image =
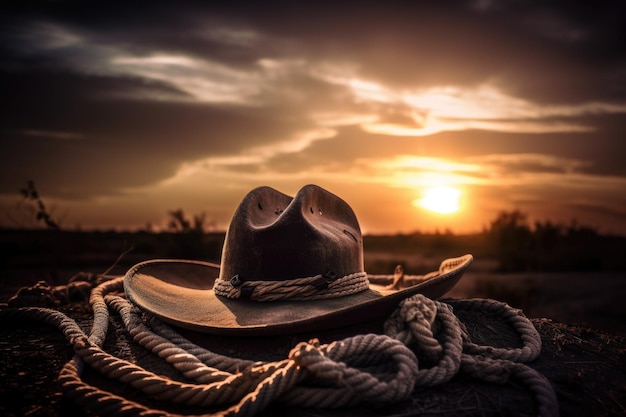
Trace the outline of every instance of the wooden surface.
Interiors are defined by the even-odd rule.
[[[532,319],[544,342],[541,357],[528,365],[544,374],[551,382],[557,393],[562,415],[610,416],[626,414],[626,342],[623,337],[594,330],[555,323],[547,319]],[[57,372],[74,353],[60,332],[51,326],[31,321],[0,322],[0,416],[92,416],[60,394],[56,384]],[[529,392],[515,381],[503,386],[481,382],[460,374],[447,384],[434,388],[416,390],[408,400],[379,407],[370,406],[336,410],[296,409],[275,404],[260,415],[265,416],[458,416],[535,415],[536,409]],[[373,322],[349,328],[317,333],[258,338],[214,337],[185,332],[185,336],[220,354],[265,361],[284,358],[295,344],[316,337],[323,343],[360,333],[381,331],[381,322]],[[105,350],[120,357],[129,359],[157,373],[184,380],[177,372],[144,349],[131,342],[118,317],[112,314]],[[475,313],[464,313],[458,317],[466,324],[474,342],[499,346],[519,346],[519,341],[513,332],[495,318]],[[188,409],[159,403],[128,387],[101,376],[88,368],[84,375],[86,381],[149,406],[183,414],[204,413],[215,410]],[[91,312],[86,302],[74,302],[57,308],[75,319],[87,332],[91,325]]]

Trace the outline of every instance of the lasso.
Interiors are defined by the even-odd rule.
[[[57,310],[40,307],[5,308],[0,311],[0,318],[6,320],[17,318],[39,320],[53,325],[61,330],[75,351],[75,356],[60,370],[59,379],[62,392],[80,405],[100,415],[174,416],[166,411],[153,409],[90,385],[82,380],[81,376],[85,363],[109,378],[116,379],[158,399],[184,405],[223,409],[205,416],[254,416],[274,402],[303,407],[333,408],[372,403],[389,403],[407,399],[416,387],[428,387],[445,383],[462,371],[478,379],[501,384],[513,379],[525,385],[535,398],[538,416],[556,416],[559,412],[555,392],[546,377],[522,363],[534,360],[541,352],[541,339],[533,325],[520,311],[494,300],[458,300],[434,301],[422,295],[416,295],[402,301],[385,323],[385,335],[373,334],[358,335],[321,346],[316,339],[297,344],[285,359],[273,362],[256,362],[219,355],[194,344],[154,317],[145,322],[141,313],[126,299],[113,293],[123,292],[123,278],[114,278],[99,285],[92,290],[89,300],[95,316],[89,336],[70,318]],[[109,325],[109,308],[117,312],[134,341],[148,349],[177,369],[195,383],[184,383],[155,374],[131,362],[115,357],[102,349]],[[517,331],[522,341],[522,348],[497,348],[474,344],[464,326],[454,314],[455,310],[472,310],[496,314]],[[422,362],[436,365],[419,368]]]

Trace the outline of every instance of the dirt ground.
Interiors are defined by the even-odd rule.
[[[529,318],[549,318],[557,322],[588,327],[626,336],[626,295],[626,273],[622,272],[519,273],[511,274],[499,274],[488,272],[468,272],[448,295],[454,298],[492,298],[504,301],[513,306],[522,309]]]
[[[529,365],[547,377],[556,391],[562,415],[613,416],[626,414],[626,340],[618,334],[597,329],[563,324],[541,316],[541,310],[537,309],[532,322],[541,334],[543,349],[540,357]],[[0,416],[88,416],[92,415],[61,394],[56,383],[57,373],[74,352],[60,332],[49,325],[27,320],[3,320],[0,329],[0,377],[2,381],[0,392]],[[434,388],[416,389],[411,397],[404,401],[380,407],[366,406],[335,410],[303,409],[274,404],[263,412],[262,416],[429,416],[468,416],[535,415],[536,409],[531,395],[523,385],[512,381],[503,386],[476,380],[464,375],[457,375],[452,381]],[[352,327],[314,334],[301,334],[259,338],[209,337],[188,332],[186,336],[216,353],[257,360],[274,360],[283,358],[296,343],[316,337],[323,343],[366,332],[381,332],[381,322],[374,322]],[[104,346],[105,350],[130,360],[157,373],[184,381],[184,377],[149,352],[131,342],[118,317],[112,313],[110,320],[110,330]],[[501,322],[492,317],[475,313],[458,313],[462,322],[466,324],[473,340],[478,343],[508,346],[520,345],[517,336]],[[83,379],[99,387],[135,400],[147,406],[181,414],[205,413],[212,410],[191,409],[163,403],[147,397],[128,386],[101,376],[87,367]],[[58,306],[59,310],[74,318],[86,332],[91,327],[92,313],[86,302],[78,301]],[[486,284],[475,284],[482,278],[470,275],[449,295],[462,294],[466,291],[493,290]],[[580,304],[580,296],[594,297],[587,290],[573,291],[560,309]],[[532,306],[544,297],[553,297],[540,289],[527,292]],[[567,276],[550,282],[556,291],[563,286]],[[521,303],[529,301],[512,289],[509,295]],[[520,276],[508,284],[519,281],[526,285],[529,278]],[[618,282],[611,288],[617,291],[623,288]],[[4,294],[0,301],[5,301],[8,294]],[[575,310],[564,310],[566,315]]]

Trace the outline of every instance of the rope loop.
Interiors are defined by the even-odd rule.
[[[466,353],[474,355],[487,355],[492,358],[505,359],[517,362],[526,362],[531,361],[537,358],[541,352],[542,346],[541,338],[538,332],[530,320],[523,314],[522,310],[513,308],[502,302],[490,299],[464,299],[460,300],[446,300],[447,303],[457,310],[463,310],[483,313],[487,312],[496,315],[515,330],[519,336],[522,342],[522,347],[518,348],[499,348],[478,345],[472,342],[466,329],[464,329],[464,337],[466,340],[464,347]]]
[[[320,346],[317,339],[300,343],[291,351],[289,358],[299,366],[307,371],[307,380],[315,381],[316,384],[329,384],[326,388],[311,391],[325,392],[333,398],[339,393],[342,397],[341,404],[375,403],[384,403],[406,399],[413,391],[418,371],[417,360],[413,352],[400,342],[383,335],[365,334]],[[328,406],[336,406],[329,402]]]

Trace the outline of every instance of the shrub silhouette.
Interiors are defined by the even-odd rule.
[[[485,232],[489,252],[498,262],[500,272],[527,271],[580,271],[625,269],[624,237],[600,235],[594,228],[580,225],[574,220],[567,226],[546,221],[536,221],[533,228],[529,226],[527,215],[518,210],[500,213]]]
[[[491,222],[488,232],[488,237],[501,270],[508,271],[524,269],[527,262],[527,257],[532,244],[532,233],[527,224],[527,216],[521,212],[517,210],[509,212],[501,212],[496,219]]]
[[[43,222],[48,229],[59,230],[60,228],[57,222],[53,220],[51,214],[47,210],[36,188],[33,180],[29,180],[25,188],[20,189],[20,193],[24,198],[24,200],[35,206],[35,216],[37,221]]]
[[[171,251],[171,256],[182,257],[197,259],[202,259],[206,258],[208,252],[215,252],[213,247],[207,248],[207,218],[204,212],[195,215],[190,219],[185,215],[184,210],[179,208],[168,212],[170,219],[168,222],[168,229],[174,233],[175,244]]]

